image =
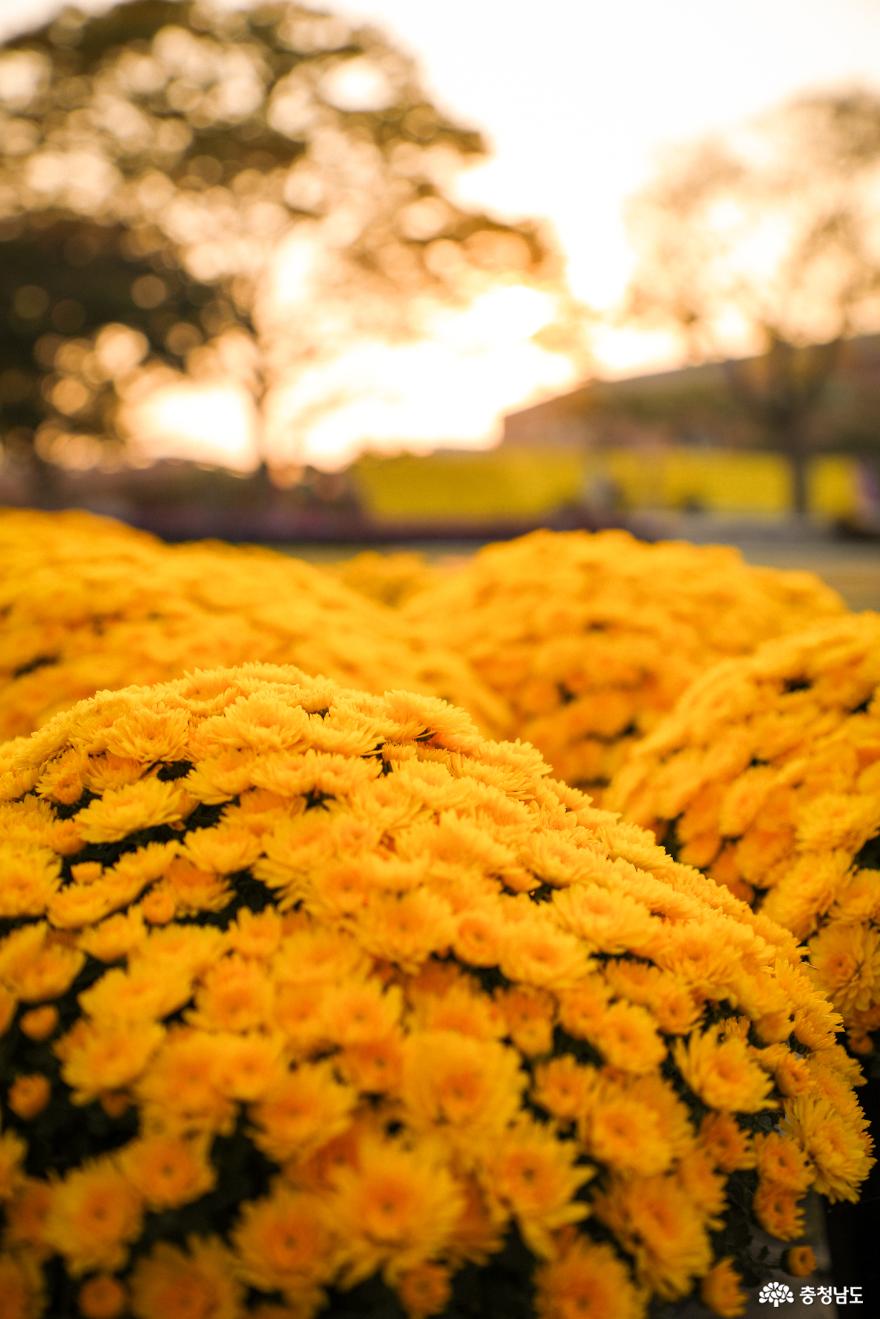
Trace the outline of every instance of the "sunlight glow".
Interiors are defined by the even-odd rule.
[[[220,385],[193,384],[174,385],[156,390],[133,410],[130,420],[133,434],[131,446],[136,457],[154,460],[175,457],[197,462],[218,463],[237,471],[251,471],[256,464],[252,409],[245,391]]]

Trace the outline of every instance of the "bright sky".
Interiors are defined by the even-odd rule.
[[[649,175],[660,151],[672,143],[725,128],[800,91],[858,82],[880,87],[880,0],[599,0],[442,0],[341,0],[335,5],[327,5],[380,27],[418,59],[429,94],[450,114],[485,131],[493,157],[460,181],[459,196],[508,218],[529,215],[549,218],[566,255],[574,294],[598,308],[612,306],[624,290],[631,261],[622,216],[625,201]],[[318,446],[337,462],[369,433],[431,442],[430,412],[460,384],[459,395],[472,401],[450,417],[448,405],[433,438],[485,439],[497,430],[497,416],[536,392],[551,392],[567,384],[545,354],[518,355],[514,369],[504,371],[504,355],[514,350],[507,336],[500,359],[489,342],[504,320],[492,321],[483,308],[483,388],[476,386],[473,344],[454,374],[452,347],[445,360],[436,343],[415,361],[410,350],[405,375],[418,386],[419,398],[402,399],[400,360],[371,367],[386,403],[337,419]],[[606,331],[596,344],[597,357],[608,374],[632,374],[677,360],[670,341],[631,332]],[[58,7],[49,0],[0,0],[0,35]]]

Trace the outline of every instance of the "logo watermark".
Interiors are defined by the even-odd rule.
[[[787,1284],[774,1281],[765,1283],[761,1288],[758,1297],[759,1303],[772,1305],[776,1309],[785,1304],[794,1302],[794,1293]]]
[[[864,1303],[863,1290],[862,1286],[849,1286],[841,1287],[801,1285],[796,1292],[785,1282],[770,1281],[763,1285],[758,1294],[758,1301],[777,1309],[798,1300],[805,1305],[819,1304],[828,1306],[833,1303],[837,1306]]]

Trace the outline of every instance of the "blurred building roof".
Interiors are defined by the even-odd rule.
[[[726,382],[726,362],[712,362],[615,380],[592,379],[573,390],[504,416],[503,443],[511,445],[552,444],[598,447],[658,440],[724,445],[760,443],[760,437],[733,398]],[[852,338],[845,343],[838,365],[827,384],[812,427],[817,447],[880,448],[880,333]],[[762,359],[753,356],[738,364],[746,369],[759,369]]]

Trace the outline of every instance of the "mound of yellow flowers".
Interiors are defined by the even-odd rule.
[[[441,575],[402,607],[407,617],[430,630],[452,623],[457,649],[513,710],[513,723],[507,735],[523,737],[538,747],[563,779],[597,794],[634,744],[673,704],[692,679],[721,657],[749,652],[766,638],[803,628],[820,616],[841,613],[844,605],[836,594],[812,574],[751,567],[732,548],[671,542],[646,545],[624,531],[553,533],[545,531],[485,548],[461,569]]]
[[[118,554],[158,546],[160,541],[150,534],[113,519],[78,509],[62,509],[49,512],[24,508],[0,508],[0,560],[5,574],[32,564],[53,562],[62,566],[72,544],[76,546],[78,554],[91,553],[95,555]]]
[[[581,793],[553,780],[533,747],[482,740],[467,716],[438,700],[395,692],[376,698],[282,667],[252,665],[94,697],[0,750],[0,1011],[4,1126],[0,1139],[0,1286],[5,1316],[161,1319],[478,1316],[637,1319],[654,1300],[700,1294],[719,1316],[740,1314],[750,1228],[758,1222],[782,1243],[799,1239],[806,1192],[853,1200],[872,1159],[853,1085],[859,1069],[834,1039],[840,1021],[802,967],[793,937],[657,847],[645,832],[593,807]]]
[[[439,569],[430,563],[423,554],[413,551],[383,552],[368,550],[340,560],[331,565],[331,570],[350,587],[369,597],[391,606],[398,606],[417,592],[424,589]]]
[[[723,663],[694,684],[675,709],[640,746],[612,786],[609,803],[646,825],[682,860],[703,869],[805,942],[816,974],[846,1022],[851,1045],[862,1053],[871,1049],[870,1034],[880,1029],[880,615],[868,612],[825,623],[802,634],[767,643],[751,657]]]
[[[193,668],[256,661],[289,663],[377,693],[396,686],[450,699],[467,708],[488,732],[500,731],[510,718],[501,701],[442,640],[417,633],[391,609],[369,600],[316,566],[270,550],[208,542],[173,547],[120,523],[83,513],[4,512],[0,517],[0,547],[5,550],[0,568],[0,738],[27,734],[58,710],[100,690],[171,679]]]

